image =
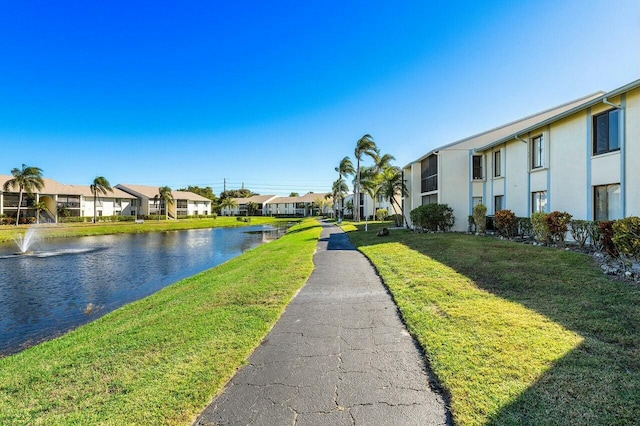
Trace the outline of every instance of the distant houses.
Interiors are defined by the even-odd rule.
[[[245,198],[233,198],[235,205],[234,207],[223,207],[221,211],[221,215],[232,216],[242,216],[246,215],[267,216],[281,216],[306,217],[316,215],[327,215],[332,214],[331,203],[327,198],[328,193],[309,193],[302,196],[286,197],[282,197],[275,195],[257,195]],[[255,207],[255,211],[250,211],[252,205]]]
[[[466,231],[469,225],[467,219],[475,204],[483,203],[489,216],[502,209],[512,210],[517,216],[527,217],[536,212],[566,211],[576,219],[593,220],[611,220],[640,214],[640,98],[640,79],[607,93],[599,92],[476,135],[434,149],[404,167],[403,171],[409,194],[403,200],[406,213],[419,206],[432,203],[447,204],[453,208],[456,221],[453,230]]]
[[[133,218],[158,214],[158,208],[163,216],[165,212],[165,207],[156,196],[158,192],[158,187],[135,185],[116,185],[113,190],[97,197],[94,206],[94,197],[88,185],[75,185],[63,184],[48,178],[44,178],[44,188],[32,195],[23,197],[21,211],[26,212],[22,217],[37,218],[36,222],[45,223],[57,223],[60,217],[71,218],[93,217],[95,211],[98,218],[107,216],[116,217],[128,216]],[[172,191],[174,202],[168,205],[170,219],[193,215],[207,215],[212,213],[211,200],[190,192]],[[13,177],[6,175],[0,175],[0,216],[16,217],[19,197],[17,192],[3,192],[1,189],[4,183]],[[38,209],[38,205],[45,208]]]

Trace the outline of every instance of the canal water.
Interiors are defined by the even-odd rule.
[[[0,358],[64,333],[78,326],[89,322],[125,304],[147,296],[172,283],[220,264],[252,248],[279,237],[286,231],[286,227],[252,226],[237,228],[223,228],[138,234],[114,235],[37,241],[29,248],[34,252],[28,255],[13,255],[18,250],[15,244],[0,244]]]

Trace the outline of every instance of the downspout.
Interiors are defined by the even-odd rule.
[[[602,101],[605,104],[613,107],[617,109],[622,109],[624,108],[620,105],[617,105],[609,101],[608,101],[606,97],[604,97]]]

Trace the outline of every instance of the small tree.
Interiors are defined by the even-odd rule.
[[[255,215],[259,209],[259,205],[255,202],[251,202],[247,203],[247,216],[250,215]]]
[[[98,194],[106,195],[108,191],[109,192],[114,192],[108,181],[105,177],[100,176],[95,178],[93,182],[90,186],[91,193],[93,194],[94,203],[93,205],[94,213],[93,222],[96,223],[97,217],[97,200]]]
[[[476,226],[476,232],[481,234],[485,233],[486,229],[486,216],[487,208],[481,202],[473,207],[472,217],[474,222]]]
[[[153,198],[161,203],[158,207],[158,221],[160,221],[160,213],[161,207],[164,203],[165,209],[165,219],[169,219],[168,218],[169,203],[173,203],[173,196],[171,188],[167,186],[162,187],[158,188],[158,194]]]
[[[220,204],[221,211],[226,208],[229,210],[229,215],[231,215],[231,210],[237,206],[237,202],[232,198],[228,197],[226,198],[222,198]]]

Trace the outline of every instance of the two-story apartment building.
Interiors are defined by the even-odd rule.
[[[547,119],[541,120],[519,131],[495,140],[474,150],[474,158],[480,158],[491,173],[481,183],[489,214],[506,207],[519,216],[528,217],[533,212],[567,211],[576,219],[597,220],[610,220],[640,215],[640,79],[609,92],[605,93]]]
[[[24,193],[21,208],[21,217],[36,217],[36,205],[42,202],[45,208],[40,211],[38,222],[58,222],[58,215],[73,217],[94,216],[94,210],[97,216],[130,215],[134,209],[137,198],[116,188],[104,195],[100,194],[96,199],[94,204],[94,197],[89,185],[77,185],[63,184],[49,178],[43,178],[44,185],[41,191],[37,191],[31,195]],[[12,191],[3,192],[2,187],[12,176],[0,175],[0,215],[16,216],[19,199],[17,188]]]
[[[404,198],[404,210],[409,221],[409,211],[421,205],[433,203],[447,204],[453,208],[456,219],[454,231],[465,231],[468,227],[468,216],[471,215],[473,206],[479,203],[487,204],[489,197],[499,196],[498,189],[491,190],[493,183],[497,189],[499,182],[493,180],[495,176],[486,172],[495,163],[500,173],[507,163],[505,155],[497,154],[494,163],[487,162],[486,156],[474,150],[521,132],[535,124],[568,111],[602,95],[602,91],[587,96],[486,131],[442,146],[430,151],[421,157],[405,166],[403,172],[409,195]],[[498,197],[495,202],[501,201]]]
[[[167,206],[158,198],[159,188],[154,186],[126,184],[119,184],[114,187],[135,197],[138,201],[135,214],[139,216],[167,215],[171,218],[176,218],[197,215],[208,215],[212,213],[211,204],[211,200],[195,193],[184,191],[172,191],[173,202],[169,202]]]

